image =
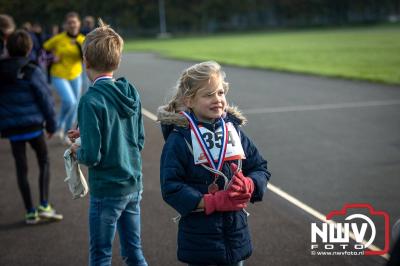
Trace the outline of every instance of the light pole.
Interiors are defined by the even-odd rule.
[[[165,2],[164,0],[160,0],[158,1],[159,5],[159,10],[160,28],[160,32],[158,36],[160,38],[164,38],[169,37],[169,34],[167,33],[166,26],[165,6]]]

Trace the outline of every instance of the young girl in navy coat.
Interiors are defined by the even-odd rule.
[[[237,109],[228,105],[225,96],[228,90],[228,84],[225,80],[225,74],[218,63],[210,61],[197,64],[185,70],[178,81],[176,94],[168,105],[159,107],[158,116],[166,142],[161,157],[160,181],[163,199],[180,213],[178,237],[178,259],[190,265],[241,265],[252,254],[252,247],[245,209],[248,203],[262,200],[270,175],[267,169],[267,163],[262,157],[253,143],[240,128],[246,121]]]

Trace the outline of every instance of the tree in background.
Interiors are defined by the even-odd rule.
[[[165,0],[165,7],[168,31],[175,33],[202,32],[207,33],[212,32],[269,28],[274,27],[286,27],[332,25],[340,25],[381,22],[390,20],[395,21],[400,21],[400,0],[265,0],[205,0],[201,1],[189,0]],[[91,15],[97,17],[101,17],[110,24],[125,35],[156,35],[159,30],[158,0],[124,0],[102,1],[76,0],[57,0],[53,1],[37,0],[29,2],[22,0],[2,0],[0,4],[0,13],[11,14],[19,24],[25,21],[38,22],[44,25],[60,24],[65,14],[72,10],[79,12],[81,16]]]

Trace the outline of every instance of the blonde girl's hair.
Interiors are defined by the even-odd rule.
[[[181,75],[176,84],[175,89],[176,93],[169,102],[166,109],[169,112],[174,112],[187,111],[187,108],[184,103],[184,99],[188,97],[194,97],[197,91],[202,88],[207,84],[208,84],[215,78],[221,78],[223,88],[226,94],[229,89],[229,84],[225,80],[226,75],[219,64],[214,61],[206,61],[194,65],[190,67],[183,71]]]

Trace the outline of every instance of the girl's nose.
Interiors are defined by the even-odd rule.
[[[213,99],[214,101],[221,102],[223,97],[223,96],[217,94],[219,93],[215,93]]]

